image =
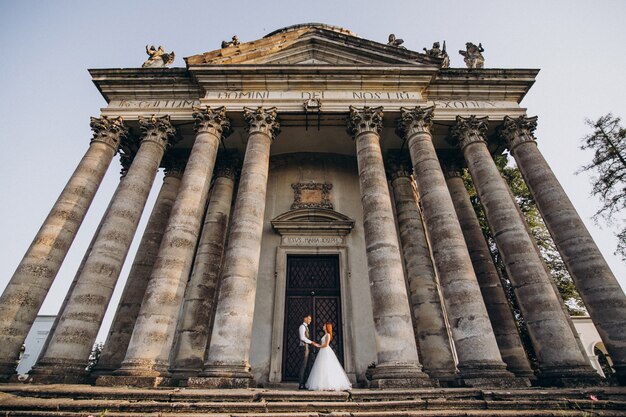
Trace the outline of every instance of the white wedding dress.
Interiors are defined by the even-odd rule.
[[[306,388],[310,390],[333,391],[347,390],[351,389],[351,384],[346,374],[332,349],[328,346],[320,349],[318,353],[306,384]],[[321,345],[325,345],[328,334],[321,339]]]

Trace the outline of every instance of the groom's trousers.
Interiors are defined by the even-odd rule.
[[[304,346],[300,346],[302,360],[299,372],[299,386],[303,386],[305,383],[305,375],[308,364],[309,358],[309,346],[308,344],[304,344]]]

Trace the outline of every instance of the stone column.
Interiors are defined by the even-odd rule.
[[[392,159],[388,165],[390,171],[400,237],[407,273],[410,301],[415,322],[415,331],[424,371],[432,378],[449,382],[456,380],[456,366],[452,350],[439,290],[439,286],[432,261],[429,245],[425,233],[411,174],[412,169],[408,154],[406,158],[400,157]]]
[[[135,325],[122,366],[111,376],[103,376],[98,379],[99,384],[154,386],[169,382],[169,357],[174,338],[179,311],[192,264],[207,199],[217,152],[222,135],[227,135],[230,130],[230,124],[226,116],[224,107],[213,109],[208,107],[195,109],[193,115],[196,122],[196,138],[182,178],[180,188],[173,206]]]
[[[260,107],[256,109],[243,108],[249,134],[236,200],[231,222],[228,242],[224,257],[224,264],[220,280],[220,288],[208,355],[204,370],[200,377],[188,379],[189,386],[219,387],[224,388],[249,387],[252,383],[252,375],[250,371],[249,359],[258,270],[262,236],[269,165],[270,145],[279,131],[276,108],[265,109]]]
[[[485,135],[487,128],[487,118],[477,118],[473,116],[467,118],[457,117],[457,121],[451,130],[452,136],[457,140],[466,160],[473,182],[485,211],[488,222],[496,241],[532,341],[535,348],[540,370],[538,377],[543,384],[566,384],[571,379],[591,379],[598,376],[587,363],[577,344],[576,340],[551,284],[548,274],[535,248],[531,237],[504,180],[501,176],[488,150]]]
[[[377,363],[372,377],[371,386],[378,387],[427,386],[432,384],[427,375],[422,372],[418,357],[400,254],[391,202],[380,145],[380,132],[382,128],[382,108],[365,107],[361,109],[351,107],[348,122],[348,131],[355,139],[357,156],[366,248],[366,253],[376,339]]]
[[[461,164],[454,159],[450,158],[444,160],[444,173],[446,180],[465,240],[473,266],[491,322],[501,355],[509,371],[522,378],[534,378],[534,374],[528,361],[511,308],[504,291],[499,274],[495,266],[489,249],[462,177]]]
[[[104,116],[100,118],[91,118],[90,126],[94,134],[91,144],[42,225],[0,298],[0,377],[0,381],[5,381],[13,375],[22,345],[52,284],[71,245],[122,138],[128,135],[121,117],[110,119]]]
[[[203,369],[208,339],[215,305],[216,293],[231,209],[236,173],[239,163],[236,159],[223,155],[219,155],[216,168],[215,178],[201,236],[195,258],[190,280],[187,286],[177,332],[177,339],[173,350],[171,370],[174,375],[186,377],[197,376]]]
[[[147,285],[170,214],[174,202],[179,188],[186,160],[181,158],[173,158],[166,154],[164,159],[165,173],[162,186],[157,197],[140,243],[110,329],[99,360],[92,374],[99,375],[108,374],[119,368],[125,355]]]
[[[33,370],[32,374],[35,382],[82,382],[85,376],[85,368],[94,342],[136,229],[164,152],[175,131],[169,122],[169,116],[158,118],[153,115],[150,119],[139,119],[143,134],[140,147],[126,175],[121,181],[89,256],[79,277],[48,346],[37,366]]]
[[[577,212],[546,161],[537,147],[533,132],[537,125],[537,118],[521,116],[515,119],[506,116],[501,132],[535,200],[545,222],[599,333],[613,361],[614,367],[622,384],[626,383],[626,296]]]
[[[474,386],[510,385],[514,383],[512,374],[505,369],[483,300],[449,191],[447,187],[433,143],[431,130],[434,107],[423,108],[417,107],[413,109],[402,109],[400,128],[407,140],[414,169],[414,174],[421,200],[426,227],[430,240],[436,268],[438,272],[458,359],[458,368],[464,384]]]

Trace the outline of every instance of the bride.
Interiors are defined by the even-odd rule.
[[[332,339],[332,324],[327,322],[324,326],[325,333],[321,340],[320,348],[306,384],[306,388],[310,390],[325,390],[332,391],[347,390],[351,389],[351,384],[336,356],[329,344]]]

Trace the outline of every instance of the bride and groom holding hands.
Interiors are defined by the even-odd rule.
[[[299,327],[299,341],[301,360],[301,365],[299,371],[299,389],[320,390],[332,390],[336,391],[341,390],[351,389],[351,384],[347,376],[332,349],[329,345],[332,338],[332,324],[328,322],[324,324],[324,335],[320,341],[320,343],[310,340],[309,325],[312,319],[312,315],[308,314],[303,317],[303,322]],[[305,384],[305,376],[308,365],[311,345],[319,349],[318,353]]]

